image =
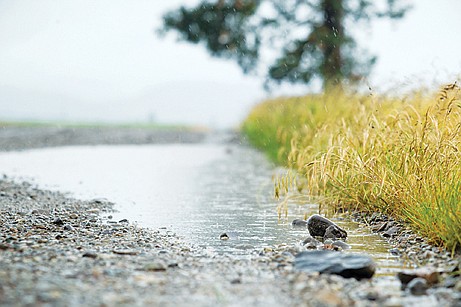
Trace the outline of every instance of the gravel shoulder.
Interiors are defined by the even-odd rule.
[[[360,281],[337,276],[298,272],[293,269],[294,256],[299,250],[300,246],[276,246],[254,251],[243,257],[217,254],[205,248],[190,245],[167,229],[145,229],[124,220],[114,221],[111,215],[114,205],[106,200],[80,201],[60,193],[37,189],[28,183],[13,182],[4,176],[0,181],[0,306],[116,306],[150,305],[159,306],[274,306],[287,305],[320,306],[406,306],[418,304],[422,306],[459,306],[461,286],[458,276],[447,278],[448,284],[432,287],[426,295],[415,296],[380,278]],[[149,131],[137,132],[111,128],[100,134],[91,129],[66,132],[57,128],[55,132],[10,128],[2,128],[0,132],[0,150],[16,150],[48,146],[106,144],[143,144],[147,138],[154,142],[200,142],[208,136],[202,132],[153,132]],[[103,143],[103,139],[115,143]],[[444,256],[441,261],[450,261]]]
[[[25,149],[62,146],[79,145],[88,145],[147,144],[184,143],[196,143],[202,141],[208,133],[202,129],[190,129],[184,128],[170,129],[134,128],[128,127],[124,128],[110,127],[81,127],[77,128],[67,127],[45,126],[30,127],[8,126],[0,127],[0,151],[24,150]]]

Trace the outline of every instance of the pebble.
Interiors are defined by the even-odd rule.
[[[406,287],[409,292],[413,295],[418,295],[416,296],[425,295],[427,292],[427,290],[429,287],[427,282],[426,279],[418,277],[411,280]]]
[[[156,261],[154,262],[149,263],[144,266],[143,270],[148,271],[160,272],[161,271],[166,271],[167,267],[164,262]],[[177,267],[177,264],[176,265]],[[174,268],[174,265],[173,266]]]
[[[63,225],[64,223],[62,219],[58,217],[59,218],[55,218],[52,223],[56,225]]]
[[[94,259],[98,257],[97,253],[94,251],[87,251],[83,253],[82,256],[83,257],[92,258]]]
[[[139,254],[139,251],[130,249],[115,249],[114,248],[113,253],[120,255],[135,255]]]

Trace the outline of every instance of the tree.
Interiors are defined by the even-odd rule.
[[[264,51],[277,54],[268,66],[266,80],[278,83],[285,81],[292,83],[309,83],[316,77],[322,78],[324,88],[341,85],[346,81],[357,81],[368,74],[376,58],[359,51],[355,41],[348,30],[360,21],[364,26],[373,18],[390,18],[394,19],[403,17],[409,7],[398,4],[400,0],[381,0],[382,8],[378,8],[378,1],[366,0],[220,0],[212,2],[204,0],[196,7],[191,8],[181,7],[177,10],[168,12],[163,16],[164,22],[163,32],[174,30],[179,31],[180,39],[193,43],[203,42],[211,55],[236,60],[245,73],[257,71],[266,59]]]

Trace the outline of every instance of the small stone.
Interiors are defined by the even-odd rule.
[[[62,219],[58,217],[59,218],[55,218],[52,222],[53,224],[58,225],[63,225],[64,223]]]
[[[236,279],[232,279],[230,283],[233,284],[241,284],[241,282],[242,282],[240,278],[234,278]]]
[[[71,213],[69,216],[69,218],[74,219],[78,219],[79,215],[78,217],[78,214],[74,213]]]
[[[390,253],[395,256],[399,256],[401,253],[399,249],[397,248],[393,248],[389,250]]]
[[[123,220],[119,220],[119,223],[129,223],[128,219],[121,219]]]
[[[63,229],[67,231],[73,231],[74,230],[73,226],[72,226],[68,224],[67,224],[65,225],[64,225]]]
[[[156,262],[149,263],[145,265],[143,269],[146,271],[158,272],[162,271],[166,271],[167,267],[163,262],[159,261],[154,261]]]
[[[227,233],[222,233],[224,234],[221,234],[219,238],[221,239],[219,240],[228,240],[229,239],[229,235],[228,237]]]
[[[265,246],[267,247],[263,247],[263,251],[266,253],[271,252],[273,252],[273,248],[269,246]]]
[[[409,282],[407,286],[407,290],[413,295],[419,296],[421,295],[425,295],[427,291],[428,287],[428,284],[426,280],[422,278],[418,277],[419,278],[415,278]]]
[[[395,236],[398,232],[399,231],[399,227],[395,226],[394,226],[390,228],[383,233],[383,237],[391,237]]]
[[[317,246],[321,244],[321,242],[314,238],[310,236],[309,236],[303,241],[303,245],[307,245],[310,244],[314,246]]]
[[[413,279],[418,278],[422,278],[426,280],[430,285],[438,283],[440,274],[436,271],[429,270],[425,268],[421,268],[421,269],[410,270],[406,270],[402,271],[397,274],[398,279],[401,281],[403,287],[407,286]]]
[[[113,253],[120,255],[135,255],[139,254],[139,252],[135,250],[127,249],[115,249],[114,248]]]
[[[82,257],[92,258],[94,259],[98,257],[97,253],[94,251],[86,251],[86,252],[82,254]]]

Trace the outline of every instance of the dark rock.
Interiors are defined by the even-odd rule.
[[[67,231],[73,231],[74,230],[73,226],[72,226],[68,224],[67,224],[65,225],[64,225],[63,229]]]
[[[221,239],[219,240],[228,240],[229,239],[229,235],[228,237],[227,233],[222,233],[224,234],[221,234],[219,238]]]
[[[409,270],[405,270],[398,273],[397,276],[401,283],[402,283],[402,287],[404,288],[414,279],[418,278],[422,278],[426,280],[430,285],[438,283],[440,274],[436,271],[429,270],[425,268],[420,268],[422,269]]]
[[[233,279],[229,282],[232,284],[241,284],[241,282],[242,282],[240,278],[237,278]]]
[[[347,254],[331,251],[324,250],[322,251],[308,251],[298,254],[295,259],[295,269],[306,272],[315,272],[339,275],[346,278],[354,278],[358,279],[371,278],[375,272],[376,266],[372,258],[366,255],[352,254]]]
[[[83,253],[82,257],[93,258],[93,259],[97,258],[98,255],[97,254],[95,251],[85,251],[87,252]]]
[[[55,218],[52,222],[53,224],[58,225],[63,225],[64,223],[62,219],[58,217],[59,218]]]
[[[292,221],[292,226],[297,227],[307,227],[307,221],[300,219],[296,219]]]
[[[130,222],[126,219],[123,219],[118,222],[120,223],[128,223]]]
[[[398,231],[400,230],[399,227],[395,226],[393,226],[391,227],[384,232],[383,235],[385,237],[393,237],[393,236],[397,235]]]
[[[113,253],[120,255],[136,255],[140,253],[136,250],[126,249],[116,249],[112,251],[114,252]]]
[[[335,239],[339,238],[343,238],[343,239],[347,238],[347,232],[328,219],[319,215],[314,214],[307,220],[307,224],[308,230],[311,236]]]
[[[407,290],[413,295],[418,295],[416,296],[425,295],[427,291],[427,290],[429,287],[427,281],[423,278],[417,277],[419,278],[415,278],[409,282],[407,286]]]

